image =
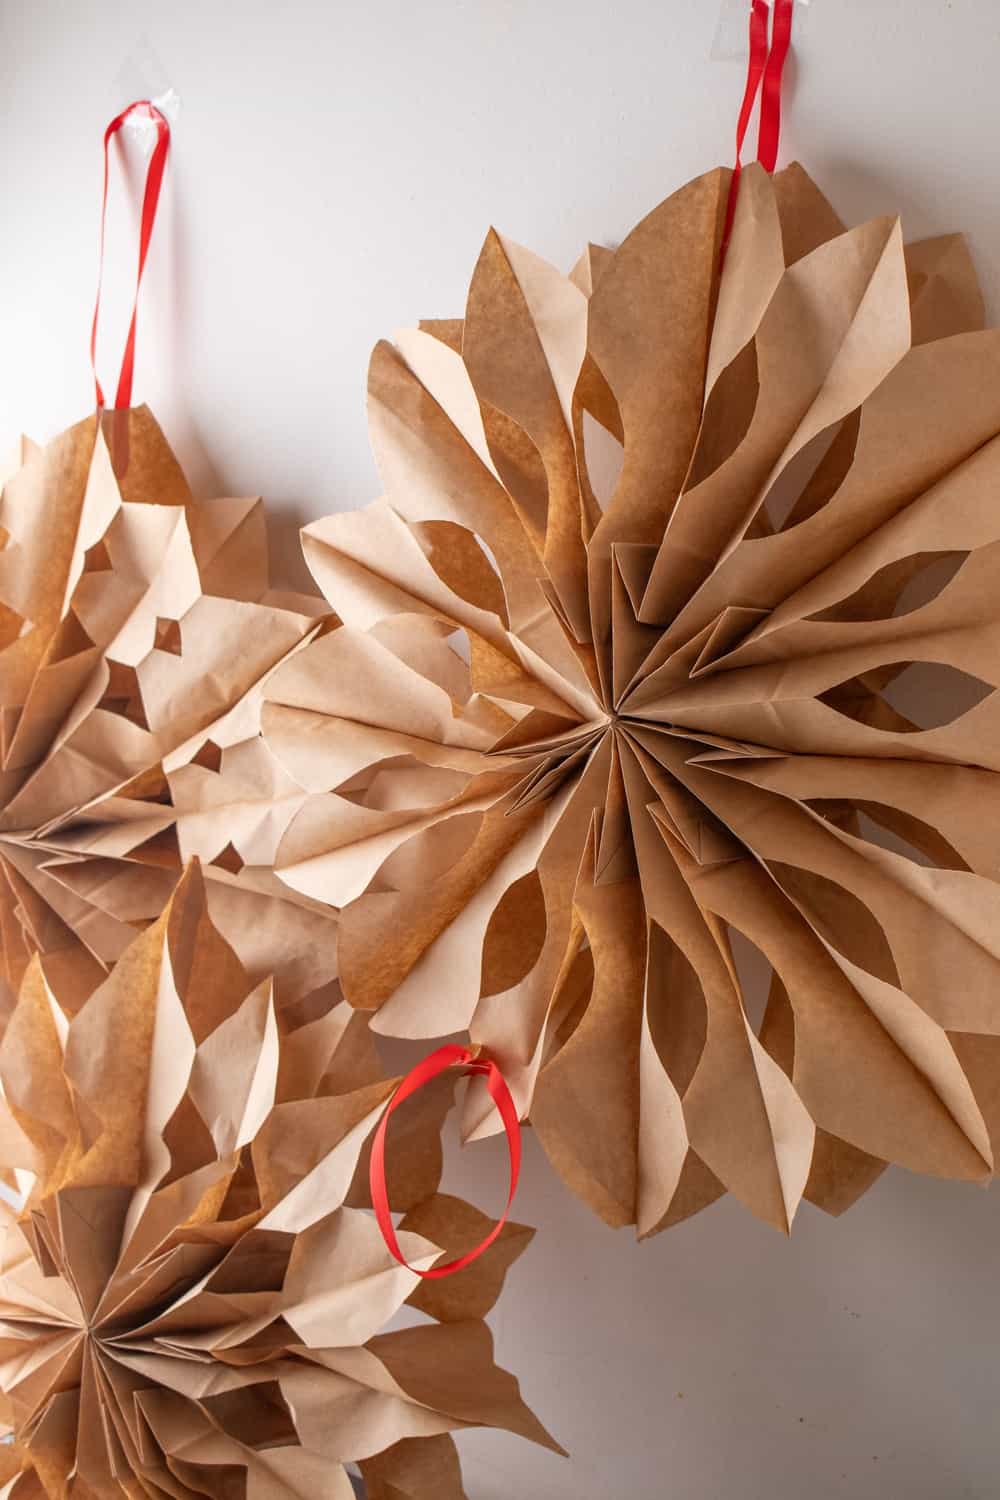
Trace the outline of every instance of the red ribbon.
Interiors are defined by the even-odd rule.
[[[758,140],[758,161],[769,172],[773,172],[777,158],[780,132],[782,75],[790,45],[794,5],[794,0],[775,0],[770,49],[761,85],[761,101]]]
[[[746,85],[737,123],[735,163],[730,185],[722,244],[723,255],[731,233],[742,166],[741,155],[757,93],[761,93],[757,159],[767,172],[773,172],[777,158],[780,133],[782,76],[790,45],[794,0],[775,0],[770,45],[768,49],[768,27],[770,12],[769,0],[752,0],[749,21],[749,55]]]
[[[169,124],[158,108],[149,101],[143,100],[134,103],[112,120],[104,134],[104,177],[102,203],[98,286],[91,333],[90,352],[98,410],[105,406],[105,398],[96,369],[96,345],[103,274],[109,171],[109,142],[130,118],[147,118],[155,125],[157,139],[148,166],[141,215],[137,279],[132,312],[114,403],[115,409],[131,407],[134,368],[138,299],[145,263],[154,225],[170,140]]]
[[[373,1139],[369,1176],[371,1198],[377,1222],[390,1252],[396,1261],[424,1279],[440,1279],[462,1270],[482,1255],[498,1238],[507,1220],[517,1189],[521,1158],[521,1133],[517,1110],[507,1085],[496,1064],[458,1045],[447,1044],[428,1056],[402,1080],[385,1109]],[[465,1076],[482,1076],[502,1119],[507,1138],[510,1158],[510,1189],[502,1216],[482,1242],[455,1260],[426,1270],[417,1270],[402,1255],[391,1216],[385,1170],[386,1136],[389,1120],[394,1111],[422,1087],[450,1068],[460,1068]]]

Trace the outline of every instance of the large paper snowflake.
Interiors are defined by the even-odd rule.
[[[416,1275],[391,1259],[373,1216],[360,1207],[364,1148],[392,1083],[369,1075],[344,1003],[293,1030],[277,1014],[269,981],[255,987],[207,917],[203,882],[194,868],[184,876],[163,916],[122,955],[109,976],[68,1024],[34,959],[0,1049],[0,1076],[6,1096],[0,1121],[0,1164],[18,1169],[8,1181],[28,1196],[20,1212],[5,1211],[0,1250],[0,1403],[15,1440],[11,1500],[42,1496],[258,1497],[351,1496],[345,1462],[360,1461],[376,1493],[404,1493],[418,1500],[463,1500],[451,1431],[472,1425],[494,1425],[552,1444],[520,1398],[516,1381],[493,1364],[490,1333],[481,1319],[530,1233],[512,1225],[454,1301],[442,1282],[427,1310],[444,1321],[378,1332],[411,1294],[425,1297]],[[476,1210],[435,1192],[440,1165],[436,1120],[417,1114],[395,1153],[394,1205],[412,1209],[403,1222],[404,1249],[413,1264],[427,1269],[441,1253],[427,1235],[456,1250],[481,1231]]]
[[[475,268],[464,321],[426,324],[375,351],[370,378],[370,425],[388,498],[305,528],[305,555],[345,627],[305,649],[270,679],[262,723],[274,754],[310,795],[277,851],[280,875],[297,890],[341,908],[341,983],[379,1032],[413,1037],[467,1030],[496,1057],[559,1172],[607,1221],[652,1233],[730,1190],[763,1219],[787,1229],[803,1193],[833,1212],[849,1205],[888,1162],[962,1179],[990,1174],[997,1121],[1000,1015],[1000,694],[1000,332],[981,331],[982,305],[963,241],[953,236],[904,249],[897,220],[879,219],[847,232],[800,167],[772,179],[756,167],[743,175],[732,237],[719,273],[728,173],[700,177],[653,210],[614,253],[592,249],[569,278],[492,232]],[[470,1135],[498,1128],[480,1095],[465,1120]],[[949,678],[942,693],[910,690],[931,668]],[[753,996],[763,970],[774,975],[762,1020]]]
[[[31,954],[41,952],[48,976],[70,1009],[81,1002],[135,935],[135,927],[159,913],[187,857],[200,856],[210,871],[215,913],[257,978],[272,972],[290,996],[327,983],[337,971],[329,923],[276,882],[270,869],[283,815],[290,816],[300,792],[276,766],[259,739],[259,695],[267,674],[322,626],[317,601],[270,593],[264,509],[256,499],[195,503],[174,457],[147,408],[81,421],[40,450],[27,443],[0,496],[0,985],[6,983],[8,1008]]]

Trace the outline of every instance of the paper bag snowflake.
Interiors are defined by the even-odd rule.
[[[475,1307],[456,1309],[445,1296],[432,1310],[447,1321],[378,1332],[418,1286],[418,1276],[391,1259],[372,1214],[354,1206],[365,1144],[392,1084],[364,1075],[341,1004],[297,1030],[284,1027],[268,981],[252,987],[235,955],[208,921],[201,878],[194,868],[183,878],[163,916],[127,949],[103,983],[68,1024],[34,959],[0,1049],[0,1073],[6,1098],[0,1125],[0,1157],[25,1204],[6,1212],[0,1266],[0,1394],[13,1439],[11,1500],[40,1496],[262,1497],[351,1496],[345,1463],[359,1461],[377,1490],[433,1500],[463,1495],[450,1431],[491,1424],[552,1444],[522,1401],[514,1378],[494,1366],[489,1332],[481,1318],[529,1233],[514,1225],[467,1285]],[[434,1192],[440,1163],[435,1126],[430,1140],[411,1138],[402,1175],[417,1234],[403,1220],[404,1249],[414,1266],[427,1269],[441,1253],[426,1235],[466,1233],[469,1208],[437,1195],[414,1205],[414,1191]]]
[[[336,972],[328,923],[274,880],[271,865],[283,815],[291,816],[299,790],[272,760],[259,739],[259,695],[267,674],[322,626],[317,601],[269,593],[264,512],[260,501],[226,500],[197,504],[149,410],[140,407],[82,421],[41,450],[28,445],[0,493],[0,931],[8,1007],[32,952],[41,952],[49,979],[63,991],[71,978],[78,993],[59,995],[71,1009],[82,1001],[143,924],[159,912],[187,857],[200,856],[211,874],[217,917],[257,977],[273,972],[289,994],[321,986]]]
[[[465,1030],[497,1060],[561,1175],[606,1221],[653,1233],[730,1191],[762,1218],[786,1230],[804,1193],[832,1212],[847,1207],[887,1163],[975,1181],[990,1175],[998,1127],[1000,1003],[1000,693],[1000,331],[982,331],[982,304],[963,242],[954,236],[904,248],[897,220],[879,219],[847,232],[800,167],[770,178],[757,166],[746,171],[720,278],[728,173],[710,172],[656,207],[613,253],[592,248],[569,278],[492,232],[475,267],[464,320],[424,324],[374,353],[369,418],[387,497],[360,513],[330,517],[304,530],[306,558],[344,626],[293,657],[267,683],[264,736],[287,772],[311,794],[279,846],[277,868],[293,889],[341,908],[340,961],[344,993],[386,1034],[428,1038]],[[480,1094],[465,1119],[470,1136],[499,1128]],[[762,1016],[754,998],[763,972],[773,976]]]

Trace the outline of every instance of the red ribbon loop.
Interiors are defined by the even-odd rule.
[[[507,1220],[517,1190],[521,1158],[521,1133],[517,1110],[507,1084],[495,1063],[477,1056],[465,1047],[449,1043],[428,1056],[402,1080],[386,1107],[373,1139],[369,1176],[371,1199],[377,1221],[389,1251],[397,1262],[424,1279],[440,1279],[462,1270],[482,1255],[498,1238]],[[389,1120],[394,1111],[416,1092],[442,1073],[457,1066],[467,1076],[482,1076],[501,1117],[507,1137],[510,1159],[510,1187],[506,1205],[500,1219],[481,1243],[455,1260],[426,1270],[418,1270],[405,1259],[400,1248],[391,1216],[385,1170],[386,1137]]]
[[[776,163],[780,136],[782,75],[790,46],[794,0],[774,0],[774,11],[769,50],[768,37],[770,6],[767,0],[751,0],[749,23],[749,55],[746,85],[737,123],[735,164],[730,184],[722,243],[723,254],[728,243],[734,218],[742,164],[741,155],[755,101],[759,91],[761,96],[758,132],[758,162],[769,172],[773,172]]]
[[[770,49],[762,81],[758,141],[758,161],[769,172],[773,172],[776,164],[780,133],[782,76],[790,44],[794,6],[794,0],[774,0],[774,9]]]
[[[96,370],[96,346],[103,276],[109,172],[109,142],[129,118],[147,118],[155,125],[157,139],[148,165],[141,215],[138,266],[133,306],[114,403],[115,409],[128,408],[131,404],[135,356],[138,297],[149,245],[151,240],[170,141],[170,129],[167,120],[158,108],[146,99],[134,103],[112,120],[104,134],[104,176],[102,202],[98,285],[91,333],[90,354],[98,410],[105,406],[105,396]]]

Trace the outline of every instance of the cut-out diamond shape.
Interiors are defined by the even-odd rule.
[[[244,866],[244,862],[230,841],[225,847],[211,862],[212,865],[225,870],[233,874],[238,874]]]
[[[156,623],[154,642],[155,649],[178,656],[182,656],[182,641],[179,621],[163,617],[158,617]]]
[[[139,681],[134,668],[108,659],[109,678],[107,687],[99,705],[101,709],[127,719],[146,730],[150,727],[145,713]]]
[[[222,749],[214,740],[208,739],[191,759],[191,763],[199,766],[214,773],[221,771]]]
[[[105,541],[101,539],[87,550],[84,555],[84,572],[89,573],[106,572],[112,570],[112,564]]]

